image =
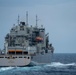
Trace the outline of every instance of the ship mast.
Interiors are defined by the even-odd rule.
[[[28,11],[26,11],[26,25],[28,25]]]
[[[36,14],[36,28],[38,23],[38,18]]]
[[[18,26],[20,21],[20,19],[19,21],[20,17],[18,14]]]

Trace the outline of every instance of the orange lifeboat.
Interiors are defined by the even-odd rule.
[[[43,38],[41,37],[36,37],[36,41],[43,41]]]

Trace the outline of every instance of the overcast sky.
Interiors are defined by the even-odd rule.
[[[4,45],[4,38],[6,34],[10,32],[11,27],[13,27],[13,24],[17,24],[17,17],[19,13],[20,17],[21,22],[22,21],[26,21],[26,11],[28,11],[29,19],[29,25],[33,25],[33,26],[37,25],[35,23],[35,17],[37,13],[38,17],[38,26],[44,25],[45,29],[46,29],[46,33],[49,32],[49,35],[50,43],[52,43],[55,49],[55,53],[76,53],[76,0],[0,0],[0,48],[3,49]]]

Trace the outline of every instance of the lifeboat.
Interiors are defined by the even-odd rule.
[[[41,37],[36,37],[36,41],[43,41],[43,38]]]
[[[22,54],[22,50],[10,50],[9,49],[8,54]]]

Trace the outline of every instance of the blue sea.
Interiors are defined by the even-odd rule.
[[[65,54],[61,53],[57,53],[53,54],[52,58],[51,63],[47,64],[43,64],[35,63],[35,62],[30,66],[31,65],[24,67],[0,67],[0,75],[76,75],[76,54],[75,53],[73,54],[65,53],[67,54],[63,53]]]

